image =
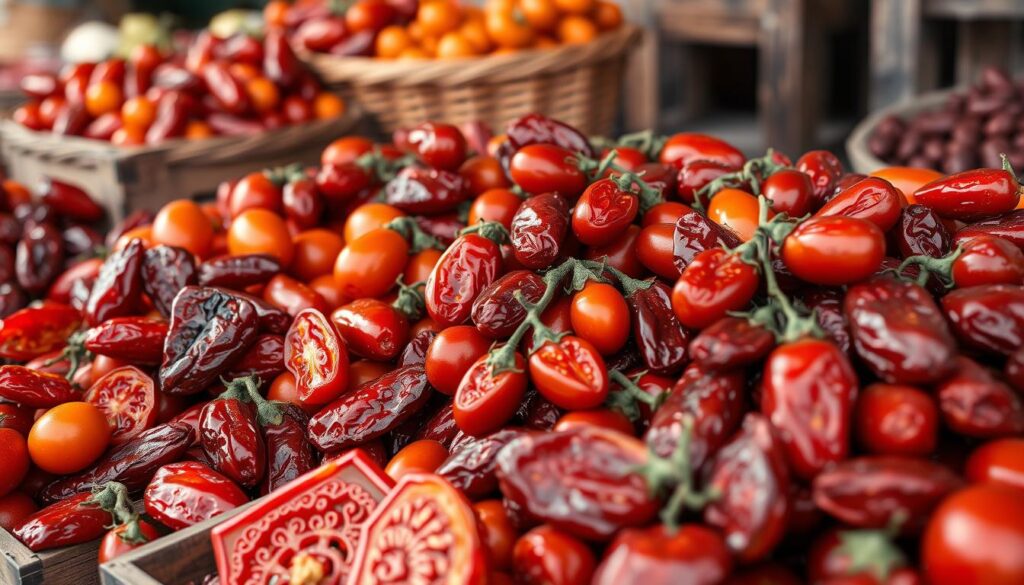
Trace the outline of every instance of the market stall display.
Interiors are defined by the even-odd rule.
[[[749,158],[725,141],[694,133],[597,139],[541,114],[528,114],[488,141],[446,123],[420,123],[381,145],[360,137],[339,138],[323,151],[319,167],[280,167],[226,181],[211,205],[181,200],[112,230],[109,256],[75,264],[55,280],[71,285],[66,295],[9,315],[0,331],[0,395],[8,412],[0,426],[22,449],[4,461],[0,506],[27,489],[41,508],[2,526],[34,552],[103,539],[107,574],[179,579],[154,567],[174,546],[196,546],[188,578],[213,581],[229,573],[234,554],[268,562],[238,564],[302,583],[676,583],[683,576],[695,583],[962,583],[964,573],[996,585],[1024,580],[1024,483],[1020,478],[1024,417],[1024,234],[1020,185],[1009,170],[978,169],[927,180],[898,168],[869,177],[849,173],[826,151]],[[295,504],[354,459],[343,485],[362,488],[324,497],[321,510]],[[331,545],[298,539],[305,522],[331,522]],[[255,499],[254,511],[215,521]],[[18,327],[45,319],[52,327]]]

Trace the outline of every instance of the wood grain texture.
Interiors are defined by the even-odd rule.
[[[93,585],[99,582],[97,566],[97,557],[100,540],[96,540],[91,542],[33,553],[12,535],[6,531],[0,529],[0,553],[3,557],[3,564],[0,568],[0,585]]]

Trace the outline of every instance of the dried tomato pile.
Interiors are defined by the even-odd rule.
[[[833,154],[813,150],[795,161],[776,151],[752,160],[721,140],[696,134],[624,136],[617,142],[589,139],[565,124],[534,114],[513,122],[501,136],[431,122],[395,135],[393,145],[343,137],[325,150],[320,168],[276,168],[223,185],[214,204],[173,201],[153,217],[137,214],[111,232],[112,253],[49,276],[47,301],[4,318],[0,355],[18,363],[1,366],[0,523],[35,551],[105,537],[100,561],[273,492],[258,509],[257,549],[239,565],[254,575],[304,583],[791,584],[1007,584],[1024,582],[1024,223],[1018,180],[1006,169],[971,170],[925,184],[893,168],[871,177],[845,173]],[[287,523],[286,512],[345,469],[345,481],[361,489],[333,501],[344,514]],[[290,534],[308,523],[345,527],[314,543]],[[223,579],[233,553],[217,548]]]

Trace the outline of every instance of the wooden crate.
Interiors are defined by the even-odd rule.
[[[26,547],[9,532],[0,529],[0,554],[3,558],[3,562],[0,566],[0,585],[93,585],[99,583],[97,567],[97,558],[100,540],[34,553]]]
[[[210,536],[211,529],[241,512],[260,500],[255,501],[193,526],[168,535],[99,566],[100,582],[106,585],[202,585],[205,576],[217,571]]]
[[[221,181],[266,168],[298,162],[306,164],[316,164],[324,147],[337,137],[353,132],[363,118],[358,110],[351,108],[347,114],[336,119],[316,121],[242,137],[217,137],[204,140],[174,140],[161,145],[138,147],[117,147],[106,142],[32,131],[12,121],[0,121],[0,147],[10,178],[30,186],[48,176],[80,186],[106,208],[112,220],[116,221],[128,212],[139,208],[155,209],[170,200],[212,193]]]

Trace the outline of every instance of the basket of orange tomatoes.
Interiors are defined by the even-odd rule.
[[[294,53],[283,33],[270,32],[260,37],[241,33],[222,39],[204,30],[176,50],[162,50],[152,45],[137,45],[128,58],[113,58],[97,63],[68,64],[57,74],[41,73],[23,76],[20,87],[27,100],[0,124],[3,157],[12,177],[32,186],[45,176],[84,186],[117,220],[126,209],[151,207],[179,197],[213,192],[224,174],[240,174],[293,161],[315,162],[324,146],[355,128],[361,116],[338,95],[330,91]]]
[[[299,55],[327,82],[374,117],[385,131],[408,127],[424,119],[442,119],[455,124],[482,122],[497,128],[531,111],[543,111],[592,135],[610,132],[617,112],[623,70],[630,49],[636,46],[641,30],[625,22],[620,8],[613,0],[487,0],[483,6],[460,5],[459,0],[357,0],[341,9],[326,0],[300,0],[292,4],[273,0],[264,11],[267,28],[287,31]]]

